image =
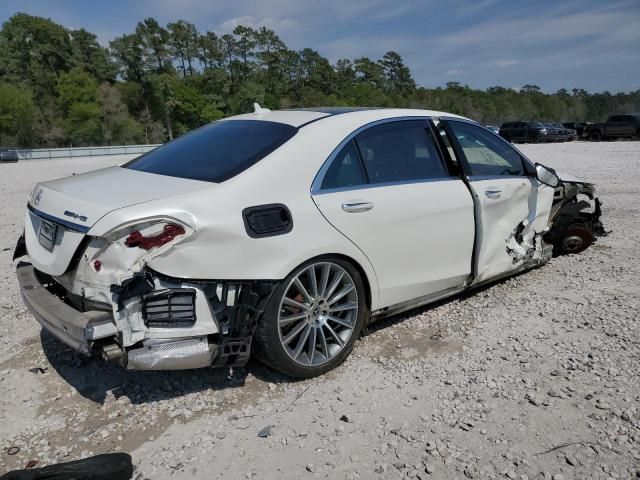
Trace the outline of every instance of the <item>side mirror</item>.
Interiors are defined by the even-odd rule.
[[[556,173],[553,169],[547,167],[541,164],[535,164],[536,172],[536,178],[542,183],[548,186],[555,188],[560,184],[560,180]]]

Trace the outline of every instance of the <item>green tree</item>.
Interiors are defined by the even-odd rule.
[[[338,90],[345,90],[353,86],[356,82],[356,72],[352,61],[348,59],[339,59],[335,65],[336,77],[338,84]]]
[[[95,104],[97,101],[97,95],[98,83],[91,75],[79,68],[75,68],[69,72],[61,74],[57,85],[59,103],[62,111],[65,116],[74,104],[83,103],[87,104],[91,103]]]
[[[222,40],[213,32],[207,32],[203,35],[199,36],[197,45],[198,51],[198,58],[205,69],[221,68],[223,66],[224,56]]]
[[[66,135],[72,146],[100,145],[102,141],[101,108],[99,104],[95,103],[76,103],[72,104],[64,121],[64,126]]]
[[[169,44],[172,54],[177,60],[184,76],[189,72],[190,76],[194,74],[193,63],[194,59],[198,56],[198,34],[194,25],[183,20],[177,22],[168,24],[169,38]]]
[[[144,141],[143,127],[130,116],[126,106],[122,101],[120,91],[107,82],[103,82],[99,87],[97,93],[97,99],[101,109],[102,137],[102,143],[107,144],[123,144],[139,143]]]
[[[527,84],[522,87],[520,91],[523,93],[530,93],[528,94],[535,93],[540,93],[540,87],[536,85]]]
[[[386,78],[386,87],[388,91],[402,95],[408,95],[414,91],[416,87],[416,84],[412,77],[409,69],[403,62],[402,58],[397,52],[389,51],[384,55],[382,60],[378,63],[383,67]]]
[[[254,49],[257,43],[255,30],[249,27],[239,25],[234,28],[233,33],[235,40],[236,53],[239,59],[241,68],[240,69],[242,79],[246,81],[249,77],[252,70],[252,61],[255,54]]]
[[[117,67],[111,59],[108,50],[99,44],[95,35],[83,29],[75,30],[69,32],[72,52],[71,63],[73,67],[80,68],[87,72],[99,82],[104,81],[114,82],[117,71]]]
[[[384,68],[380,63],[372,61],[372,60],[366,57],[362,57],[354,60],[354,66],[356,74],[356,79],[360,82],[368,84],[379,89],[383,89],[386,81]]]
[[[33,101],[32,94],[28,89],[5,83],[0,83],[0,146],[9,146],[28,147],[33,146],[36,142],[36,130],[38,113]]]
[[[146,72],[145,49],[143,41],[139,34],[136,33],[119,36],[110,42],[111,51],[120,66],[120,72],[123,78],[140,84],[144,83]]]
[[[257,51],[256,56],[262,68],[265,89],[268,95],[276,95],[280,89],[279,87],[286,71],[284,53],[286,49],[284,42],[279,38],[273,30],[262,27],[255,33],[255,38]]]
[[[17,13],[4,23],[0,35],[4,49],[6,77],[11,81],[22,82],[32,87],[37,98],[43,96],[54,96],[56,82],[60,74],[69,70],[72,65],[72,50],[70,37],[66,29],[50,20],[22,13]]]
[[[138,23],[136,30],[136,34],[144,48],[145,67],[154,69],[156,73],[161,73],[170,67],[171,58],[168,45],[170,37],[169,32],[164,28],[153,18],[148,18],[143,21]]]
[[[377,60],[372,58],[340,59],[333,66],[321,53],[309,48],[296,51],[289,49],[273,30],[239,25],[232,32],[220,36],[213,32],[199,33],[194,25],[182,20],[162,26],[152,17],[138,23],[134,31],[114,38],[107,49],[99,44],[94,34],[83,29],[68,29],[44,18],[18,13],[7,20],[0,31],[0,142],[54,146],[68,144],[154,142],[164,141],[202,124],[228,115],[250,111],[256,101],[272,109],[327,105],[349,105],[428,108],[462,114],[484,123],[499,124],[506,120],[599,121],[612,114],[640,111],[640,91],[614,94],[606,92],[592,94],[581,88],[561,89],[552,94],[543,93],[539,86],[527,83],[519,91],[494,85],[483,92],[454,81],[435,88],[418,87],[399,53],[390,50]]]

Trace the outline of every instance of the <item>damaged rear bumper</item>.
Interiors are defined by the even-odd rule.
[[[105,360],[117,360],[129,370],[166,370],[189,369],[216,366],[242,366],[249,360],[252,338],[258,321],[276,285],[274,281],[231,282],[211,281],[184,281],[164,276],[146,269],[122,284],[112,286],[114,311],[97,310],[81,311],[67,298],[54,292],[44,275],[39,275],[31,264],[22,262],[17,266],[17,274],[24,303],[43,327],[61,341],[73,349],[86,355],[100,354]],[[143,323],[144,337],[128,345],[122,332],[140,319]],[[200,304],[198,311],[209,316],[206,320],[215,324],[215,333],[206,333],[196,322],[195,296],[197,291]]]
[[[100,311],[92,311],[80,312],[47,290],[37,277],[33,265],[22,262],[17,267],[17,275],[21,293],[24,303],[37,320],[44,328],[61,341],[75,350],[87,355],[91,354],[93,343],[98,340],[116,335],[117,331],[110,312]]]

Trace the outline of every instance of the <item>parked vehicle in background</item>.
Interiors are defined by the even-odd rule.
[[[494,133],[494,134],[499,135],[500,133],[500,128],[496,126],[488,125],[485,127]]]
[[[547,130],[547,140],[550,142],[563,142],[568,140],[568,134],[563,127],[559,128],[552,123],[541,123]]]
[[[566,140],[562,140],[565,141],[571,141],[576,140],[577,136],[577,133],[575,129],[568,128],[563,125],[558,123],[551,124],[562,132],[566,136]]]
[[[0,163],[13,163],[18,162],[19,159],[18,154],[15,150],[13,150],[6,148],[0,148]]]
[[[511,142],[544,142],[548,141],[548,130],[544,125],[538,122],[528,121],[517,121],[513,122],[507,122],[503,124],[499,130],[499,135]]]
[[[590,123],[580,122],[566,122],[561,125],[569,129],[572,129],[576,131],[576,138],[579,139],[583,138],[585,130],[585,129],[588,125],[592,125]]]
[[[640,138],[640,114],[636,114],[614,115],[609,117],[607,121],[603,123],[597,123],[587,126],[585,134],[591,141],[612,140],[620,138]]]

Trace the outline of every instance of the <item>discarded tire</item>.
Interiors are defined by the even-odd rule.
[[[58,464],[35,469],[21,470],[12,471],[0,477],[0,480],[101,480],[130,480],[133,474],[133,468],[130,455],[123,453],[114,453],[112,454],[103,454],[76,461]]]

